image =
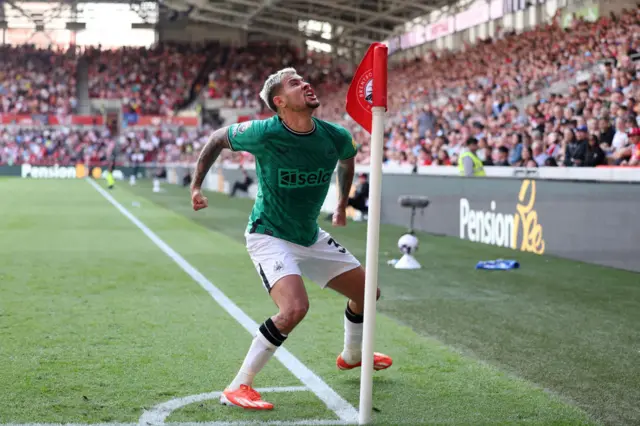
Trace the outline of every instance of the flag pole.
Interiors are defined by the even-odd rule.
[[[384,125],[387,97],[387,46],[379,45],[374,47],[373,56],[372,122],[371,129],[370,185],[369,192],[368,217],[366,251],[365,288],[361,376],[360,400],[359,413],[359,424],[367,424],[371,422],[372,412],[372,390],[376,309],[376,296],[378,285],[379,231],[380,223],[381,197]]]

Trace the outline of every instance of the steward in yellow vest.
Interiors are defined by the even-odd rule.
[[[482,162],[476,154],[478,147],[478,143],[476,139],[471,137],[465,141],[468,149],[461,154],[458,159],[458,168],[461,176],[486,176]]]

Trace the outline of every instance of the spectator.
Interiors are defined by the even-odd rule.
[[[362,215],[362,219],[365,220],[367,219],[368,210],[369,188],[368,175],[364,173],[360,173],[358,176],[358,181],[355,192],[354,196],[349,198],[348,205],[359,211]]]
[[[565,131],[565,138],[563,139],[564,157],[563,165],[567,167],[576,167],[583,166],[585,161],[587,144],[586,136],[587,134],[587,126],[582,126],[577,129],[576,135],[571,129],[567,128]]]
[[[240,181],[235,181],[233,185],[232,190],[229,195],[231,197],[235,197],[237,191],[242,191],[248,194],[249,188],[252,183],[253,183],[253,179],[249,176],[245,169],[241,165],[240,169],[243,175],[243,179]]]
[[[536,164],[541,166],[545,164],[546,161],[549,157],[549,155],[544,151],[542,143],[537,141],[532,144],[532,153],[533,159],[536,163]]]
[[[616,132],[607,119],[603,117],[599,119],[598,123],[600,132],[599,138],[601,143],[601,147],[605,152],[610,147],[613,141]]]
[[[592,134],[588,136],[588,143],[586,151],[585,160],[585,167],[594,167],[607,164],[606,156],[600,145],[601,145],[599,138],[596,134]]]
[[[533,167],[537,167],[537,164],[533,157],[532,147],[524,147],[522,150],[522,154],[520,160],[513,164],[516,167],[530,167],[531,163],[536,165]]]
[[[485,176],[486,174],[484,170],[483,163],[477,155],[478,145],[478,141],[473,137],[469,137],[466,142],[467,150],[462,153],[459,158],[458,165],[460,175],[465,176]]]
[[[611,146],[605,148],[605,152],[606,151],[616,159],[615,153],[620,151],[628,146],[628,135],[625,126],[625,121],[623,117],[618,117],[615,122],[615,132],[612,141]]]
[[[499,146],[498,151],[497,159],[495,162],[495,166],[509,166],[508,158],[509,150],[509,149],[504,146]]]
[[[620,162],[620,165],[636,166],[640,165],[640,127],[635,127],[629,130],[630,145],[627,149],[628,154],[623,161]]]

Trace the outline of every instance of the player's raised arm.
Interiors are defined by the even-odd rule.
[[[354,177],[355,169],[355,156],[344,160],[339,160],[337,172],[339,198],[337,207],[333,217],[333,226],[346,226],[346,208],[348,204],[349,196]]]
[[[207,142],[201,151],[197,162],[192,180],[191,186],[192,204],[195,211],[208,207],[208,200],[201,194],[200,189],[206,175],[215,161],[219,156],[223,149],[230,148],[228,137],[228,126],[214,131],[210,136]]]
[[[341,136],[338,140],[339,159],[337,173],[339,198],[337,206],[333,216],[333,226],[346,226],[346,208],[348,205],[350,192],[354,177],[355,169],[355,157],[357,153],[357,147],[355,141],[350,133],[345,129],[341,129]]]
[[[354,177],[355,169],[355,157],[343,160],[339,160],[337,172],[339,197],[338,204],[334,217],[333,224],[337,226],[346,226],[346,208],[348,203],[350,192]]]

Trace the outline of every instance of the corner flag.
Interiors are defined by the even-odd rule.
[[[346,104],[346,111],[354,120],[374,137],[372,133],[372,110],[377,107],[381,107],[383,112],[386,110],[387,98],[387,47],[382,43],[373,43],[367,51],[363,59],[356,70],[347,93]]]
[[[346,111],[357,123],[371,134],[370,182],[366,252],[366,272],[361,373],[359,424],[365,424],[371,422],[372,400],[372,383],[374,356],[374,346],[376,303],[376,296],[378,275],[379,236],[384,125],[384,117],[387,107],[387,66],[388,48],[382,43],[372,43],[357,69],[348,90],[346,101]]]

